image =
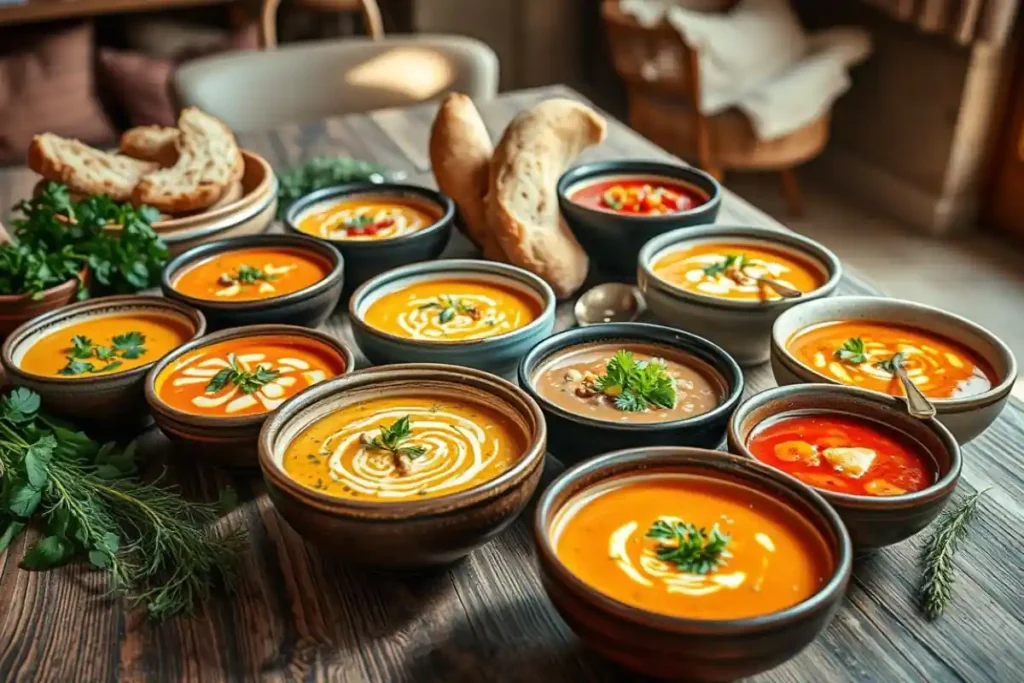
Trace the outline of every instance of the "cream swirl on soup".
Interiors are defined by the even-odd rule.
[[[363,197],[322,204],[313,208],[298,220],[299,231],[323,238],[335,240],[368,241],[387,239],[411,234],[434,224],[440,218],[437,211],[428,211],[426,206],[382,197]]]

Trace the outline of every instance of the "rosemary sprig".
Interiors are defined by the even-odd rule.
[[[731,539],[720,531],[716,523],[710,530],[699,528],[690,523],[678,521],[671,523],[659,519],[654,522],[646,534],[647,538],[655,539],[658,543],[656,551],[659,560],[672,563],[682,572],[697,574],[707,574],[725,562],[722,555]]]
[[[952,599],[952,593],[955,580],[955,569],[954,558],[960,543],[967,533],[969,524],[976,515],[981,498],[989,489],[985,489],[972,494],[956,507],[944,512],[937,523],[935,532],[923,546],[921,555],[922,579],[918,594],[920,608],[925,617],[930,620],[938,619]]]
[[[865,346],[862,338],[855,337],[846,340],[842,346],[834,352],[835,357],[840,360],[854,364],[861,364],[867,362],[867,358]]]
[[[236,355],[229,352],[228,357],[229,367],[221,369],[208,383],[205,389],[205,393],[215,393],[221,390],[229,383],[235,384],[242,393],[247,395],[255,392],[278,377],[281,373],[258,364],[254,372],[245,371],[239,366]]]

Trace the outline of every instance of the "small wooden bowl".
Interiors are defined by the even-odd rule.
[[[81,284],[88,284],[88,269],[84,268],[77,277],[43,291],[38,299],[33,299],[29,294],[17,295],[0,295],[0,341],[4,340],[18,327],[25,322],[50,311],[61,308],[75,301]]]
[[[157,426],[180,450],[203,461],[226,467],[253,467],[257,465],[257,444],[260,430],[271,413],[230,417],[203,416],[179,410],[167,404],[156,391],[156,381],[164,369],[200,348],[231,339],[271,335],[303,337],[314,340],[337,353],[342,360],[344,375],[353,371],[355,363],[351,350],[340,341],[324,333],[293,325],[271,325],[248,326],[223,330],[192,341],[165,356],[151,368],[145,380],[145,397]]]
[[[763,464],[714,451],[691,448],[665,447],[618,451],[584,462],[561,475],[541,495],[534,518],[534,531],[542,585],[562,617],[587,646],[605,657],[641,674],[663,679],[728,681],[751,676],[774,667],[796,655],[823,631],[839,608],[851,574],[852,550],[850,539],[835,511],[814,490]],[[609,598],[572,574],[557,557],[550,529],[562,507],[579,493],[610,478],[640,471],[671,471],[730,479],[757,489],[791,507],[820,532],[835,558],[834,574],[817,593],[797,605],[763,616],[730,620],[708,620],[681,618],[649,612]]]
[[[847,415],[886,425],[920,445],[930,456],[938,471],[935,483],[922,491],[895,496],[874,497],[853,495],[815,489],[838,512],[858,549],[875,549],[901,542],[927,527],[943,509],[958,485],[962,468],[961,450],[952,434],[936,419],[919,420],[908,415],[901,399],[851,387],[807,384],[771,388],[752,397],[739,406],[731,418],[728,434],[729,451],[756,460],[747,445],[751,436],[763,422],[786,415],[825,413]]]
[[[378,569],[407,570],[453,563],[498,534],[520,514],[541,479],[546,442],[546,426],[538,406],[515,385],[485,372],[451,365],[411,364],[367,369],[313,386],[282,405],[265,423],[259,439],[259,460],[270,498],[281,516],[311,543],[324,550],[335,552],[346,562]],[[331,496],[299,484],[284,471],[282,464],[285,449],[302,429],[340,407],[373,397],[422,393],[426,389],[458,398],[475,397],[489,406],[514,416],[513,422],[522,426],[527,446],[520,459],[508,470],[473,488],[438,497],[396,502],[353,501]]]
[[[141,426],[148,420],[144,391],[146,374],[159,359],[123,372],[74,378],[45,376],[23,371],[19,366],[20,357],[34,342],[51,332],[74,321],[96,316],[140,310],[157,311],[184,320],[193,330],[192,340],[205,334],[206,322],[202,313],[186,305],[160,297],[129,295],[92,299],[52,311],[27,322],[11,333],[0,350],[0,360],[11,384],[26,387],[39,394],[46,410],[58,416],[125,433]]]

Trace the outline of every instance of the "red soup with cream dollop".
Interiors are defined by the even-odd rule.
[[[660,215],[686,211],[706,203],[709,199],[708,194],[694,186],[661,176],[614,176],[576,186],[568,192],[569,199],[580,206],[621,214],[641,216]]]
[[[872,421],[836,414],[816,413],[807,415],[796,415],[773,421],[755,431],[748,441],[747,448],[759,460],[799,479],[810,486],[827,491],[862,496],[892,496],[923,490],[935,482],[937,466],[923,447],[906,435]]]

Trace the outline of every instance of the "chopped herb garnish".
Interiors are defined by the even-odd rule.
[[[902,352],[896,352],[891,358],[885,359],[875,363],[875,367],[893,374],[897,374],[898,369],[902,367],[906,358],[905,354]]]
[[[65,356],[68,362],[57,374],[66,376],[74,376],[89,373],[100,373],[112,371],[124,365],[121,359],[137,359],[145,353],[145,336],[136,330],[113,337],[111,346],[95,345],[90,338],[80,335],[72,336],[70,352]],[[94,359],[104,364],[98,367],[88,360]]]
[[[353,230],[358,232],[375,221],[372,217],[365,215],[359,215],[345,220],[343,225],[347,229]]]
[[[837,359],[854,364],[861,364],[867,362],[867,359],[864,342],[861,338],[855,337],[847,340],[834,354]]]
[[[221,370],[210,380],[205,389],[205,393],[215,393],[221,390],[229,383],[234,384],[244,394],[252,394],[278,377],[280,373],[258,364],[254,372],[245,371],[239,365],[235,354],[229,352],[228,357],[229,367]]]
[[[724,562],[722,555],[731,538],[721,533],[716,523],[710,530],[684,522],[678,521],[670,523],[663,520],[655,520],[645,536],[657,541],[656,553],[659,560],[675,564],[678,569],[683,572],[703,575],[715,570]]]
[[[665,364],[657,361],[636,361],[632,353],[620,349],[606,364],[606,374],[599,376],[594,384],[596,390],[613,398],[617,409],[628,412],[642,412],[649,407],[674,408],[676,401],[676,389],[674,379],[667,373]]]
[[[466,315],[474,320],[479,320],[481,315],[479,309],[471,302],[451,296],[446,295],[442,295],[435,301],[430,302],[417,306],[418,310],[425,310],[437,308],[441,309],[438,318],[439,323],[443,325],[451,321],[458,314]]]
[[[707,276],[712,277],[725,273],[730,270],[741,271],[749,265],[747,257],[743,254],[730,254],[725,256],[722,260],[704,268],[703,271]]]
[[[244,264],[239,267],[234,279],[242,284],[254,284],[261,281],[268,282],[277,278],[277,276],[272,274],[267,273],[262,269]]]
[[[427,449],[422,446],[400,445],[412,436],[410,417],[407,415],[398,419],[389,427],[381,426],[379,435],[375,437],[366,445],[370,448],[387,451],[392,457],[395,468],[400,474],[404,475],[408,473],[406,459],[413,460],[425,454]]]

